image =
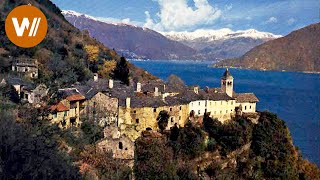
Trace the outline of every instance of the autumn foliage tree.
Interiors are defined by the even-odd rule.
[[[98,60],[99,52],[99,47],[98,47],[94,45],[86,45],[84,48],[86,51],[88,58],[88,59],[90,62],[94,62]]]
[[[85,45],[84,48],[87,54],[88,65],[90,69],[94,72],[96,72],[98,68],[97,67],[97,63],[99,55],[99,53],[100,51],[98,46],[92,45]]]

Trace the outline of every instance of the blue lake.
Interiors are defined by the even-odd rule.
[[[310,74],[287,72],[261,71],[249,70],[229,69],[234,78],[234,86],[236,92],[254,92],[260,100],[257,106],[258,111],[267,110],[276,114],[286,122],[291,132],[295,145],[299,147],[304,157],[312,162],[316,163],[320,167],[320,74]],[[220,87],[220,78],[225,70],[220,68],[209,68],[212,62],[176,61],[169,61],[165,60],[155,61],[145,61],[131,60],[130,62],[165,80],[172,74],[177,75],[183,79],[187,85],[193,85],[197,84],[203,87],[207,86],[212,87]]]

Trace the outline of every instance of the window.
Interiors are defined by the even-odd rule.
[[[61,120],[61,124],[64,128],[66,125],[66,121],[64,119],[62,122]]]
[[[172,111],[172,108],[170,108],[170,111]]]
[[[199,109],[198,112],[199,116],[201,113]]]
[[[119,149],[123,149],[123,143],[121,142],[119,142]]]
[[[199,102],[199,107],[201,104],[201,102]]]
[[[245,110],[247,110],[247,106],[245,106]]]
[[[221,105],[223,105],[223,102],[221,100]]]
[[[64,113],[65,118],[67,115],[68,117],[68,112],[66,110]]]
[[[210,107],[212,104],[212,102],[210,102]]]
[[[231,101],[231,105],[233,105],[233,101]]]
[[[28,99],[28,94],[25,94],[25,99]]]
[[[54,115],[53,113],[53,118],[57,118],[57,113],[55,113]]]
[[[158,109],[154,108],[153,112],[157,112],[157,110]]]
[[[220,111],[220,114],[222,114],[222,111]]]
[[[233,111],[231,108],[231,113]]]
[[[228,113],[228,110],[226,110],[226,113]]]
[[[182,108],[180,105],[180,110],[181,112]]]
[[[250,108],[251,109],[252,109],[251,105]]]
[[[136,110],[134,110],[133,113],[136,114]]]
[[[71,125],[74,126],[76,122],[76,118],[71,118],[70,121]]]
[[[173,121],[173,117],[171,117],[171,123],[175,122]]]
[[[136,123],[139,124],[139,119],[136,119]]]
[[[181,116],[179,116],[179,120],[181,120]]]

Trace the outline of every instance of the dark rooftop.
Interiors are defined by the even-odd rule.
[[[250,93],[237,93],[239,94],[235,94],[236,102],[239,103],[246,103],[244,102],[254,103],[259,102],[259,99],[254,95],[256,94]]]
[[[232,78],[232,76],[228,69],[227,68],[222,77],[222,79]]]

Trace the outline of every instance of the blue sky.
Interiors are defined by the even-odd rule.
[[[193,31],[197,29],[215,29],[228,28],[235,30],[255,29],[262,31],[270,32],[277,34],[286,35],[292,31],[316,22],[320,22],[320,0],[247,0],[243,1],[237,0],[52,0],[61,10],[72,10],[102,19],[106,21],[115,22],[124,22],[130,24],[147,27],[159,31]]]

